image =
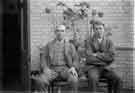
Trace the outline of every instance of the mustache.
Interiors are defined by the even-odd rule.
[[[94,36],[98,38],[99,36],[100,38],[102,34],[99,32],[94,32]]]

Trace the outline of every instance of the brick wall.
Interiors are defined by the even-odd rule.
[[[135,83],[133,80],[133,51],[129,49],[125,49],[119,48],[121,49],[117,49],[116,53],[117,51],[116,57],[114,63],[115,64],[119,67],[117,67],[113,70],[122,78],[123,82],[123,87],[126,88],[133,88],[133,84]]]
[[[38,48],[44,45],[50,40],[52,40],[54,36],[53,35],[54,26],[57,24],[61,24],[62,20],[62,10],[60,7],[56,7],[57,0],[30,0],[30,19],[31,45],[31,60],[32,66],[31,64],[32,69],[37,69],[39,65],[38,66],[39,60],[39,50]],[[115,45],[116,46],[129,47],[133,47],[133,40],[132,35],[133,37],[132,20],[133,6],[132,1],[134,0],[85,0],[88,1],[92,8],[96,7],[98,9],[104,12],[104,18],[102,19],[105,24],[106,24],[113,29],[111,30],[112,34],[112,40],[114,41]],[[133,79],[132,77],[133,75],[132,70],[133,70],[132,66],[133,62],[132,53],[133,52],[129,51],[122,50],[118,52],[117,62],[116,63],[120,65],[120,68],[117,69],[117,71],[124,73],[122,74],[124,82],[124,86],[130,88],[128,87],[132,87],[132,83]],[[75,24],[76,28],[77,26],[80,31],[80,34],[79,34],[82,38],[86,36],[88,29],[88,22],[86,18],[85,20],[77,21]],[[66,2],[67,5],[71,7],[73,6],[73,4],[82,0],[60,0]],[[46,14],[44,10],[47,6],[48,8],[52,9],[51,14]],[[68,32],[67,33],[67,37],[68,37],[72,36],[72,32],[70,31]],[[91,17],[91,10],[89,10],[89,20]]]

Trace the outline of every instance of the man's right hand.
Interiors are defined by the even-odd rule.
[[[46,78],[47,76],[49,80],[51,80],[55,79],[58,75],[56,72],[48,68],[46,68],[45,70],[44,68],[44,73],[46,76]]]
[[[86,52],[88,56],[92,56],[96,57],[97,55],[97,54],[92,52],[89,50],[86,51]]]

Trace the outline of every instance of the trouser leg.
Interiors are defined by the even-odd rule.
[[[70,81],[73,88],[73,91],[71,92],[76,93],[78,93],[78,81],[73,80],[71,81]]]
[[[122,85],[120,77],[117,75],[112,71],[104,71],[103,76],[108,79],[108,89],[109,93],[120,93],[121,83]]]
[[[66,70],[65,71],[61,73],[61,75],[63,78],[68,80],[68,81],[71,85],[73,89],[72,90],[73,93],[78,93],[78,78],[77,78],[72,75]]]
[[[89,90],[92,92],[96,92],[97,90],[97,83],[99,79],[99,69],[96,67],[92,67],[94,68],[89,69],[88,73],[89,85]]]

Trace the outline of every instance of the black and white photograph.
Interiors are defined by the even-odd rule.
[[[134,50],[135,52],[134,39],[134,0],[2,0],[0,3],[0,36],[2,48],[0,45],[1,51],[0,55],[0,59],[1,63],[0,68],[0,87],[0,91],[7,93],[134,93],[135,89],[135,73],[133,69],[135,68],[135,57]]]

